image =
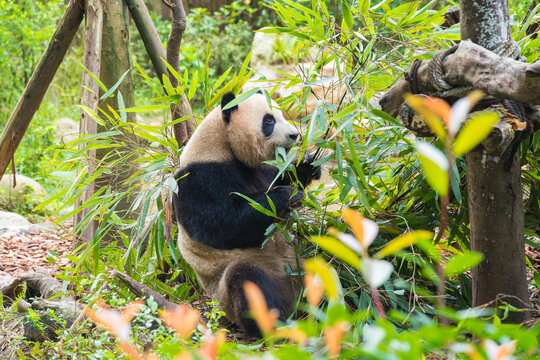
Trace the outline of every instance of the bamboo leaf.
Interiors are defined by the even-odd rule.
[[[239,104],[250,97],[258,91],[261,89],[257,87],[246,92],[237,97],[226,105],[222,110],[226,110],[231,108]]]
[[[81,63],[79,63],[94,80],[102,90],[102,91],[107,92],[108,89],[107,88],[101,80],[97,77],[87,68]]]
[[[454,255],[447,261],[446,266],[444,271],[446,276],[448,276],[460,274],[472,268],[477,265],[482,261],[483,257],[482,253],[472,251],[462,254]]]
[[[195,72],[192,77],[189,88],[188,94],[188,98],[190,101],[193,97],[196,91],[198,82],[198,71],[195,71]]]
[[[340,296],[340,287],[338,278],[336,273],[334,269],[328,265],[325,261],[318,257],[317,257],[306,260],[304,263],[305,270],[318,275],[324,284],[324,289],[328,298],[332,300],[337,300]]]
[[[350,29],[351,29],[353,25],[353,18],[350,7],[349,6],[346,0],[342,1],[342,10],[343,18],[349,30]]]
[[[128,69],[113,86],[103,95],[102,96],[100,99],[101,100],[105,99],[113,94],[114,92],[119,86],[127,75],[131,69]]]
[[[459,133],[453,145],[453,152],[455,156],[460,156],[467,153],[474,148],[489,135],[493,127],[499,120],[499,114],[496,112],[482,112],[472,116],[470,120],[465,124]]]
[[[125,112],[141,112],[159,110],[163,109],[168,108],[168,105],[161,104],[159,105],[146,105],[133,107],[122,110],[120,111]]]
[[[313,242],[322,248],[329,253],[336,256],[361,272],[362,266],[360,258],[357,254],[341,241],[329,236],[315,236],[311,238]]]
[[[422,230],[418,230],[399,236],[391,241],[382,248],[375,256],[375,258],[383,258],[390,255],[395,253],[400,250],[408,247],[417,243],[421,241],[432,241],[434,233]]]
[[[447,173],[449,167],[447,158],[445,156],[441,151],[432,145],[424,142],[416,142],[415,147],[419,155],[420,163],[426,180],[430,186],[442,196],[446,196],[448,193],[449,181]]]

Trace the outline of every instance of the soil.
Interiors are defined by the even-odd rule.
[[[59,273],[61,267],[67,266],[70,262],[65,255],[70,254],[73,249],[73,245],[72,241],[73,235],[71,234],[72,226],[65,228],[56,227],[54,230],[33,231],[28,234],[16,234],[0,236],[0,270],[10,274],[15,275],[27,272],[45,272],[50,274]]]

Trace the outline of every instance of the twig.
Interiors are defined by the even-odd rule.
[[[139,297],[145,298],[152,297],[157,304],[159,309],[171,309],[176,307],[177,305],[165,299],[162,295],[143,284],[133,279],[125,274],[115,270],[116,271],[112,271],[111,276],[118,278],[119,280],[127,286],[129,290]]]

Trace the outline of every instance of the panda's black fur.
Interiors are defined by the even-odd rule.
[[[302,189],[296,189],[290,173],[278,178],[270,189],[279,169],[263,164],[267,160],[272,160],[276,146],[291,147],[299,135],[294,127],[286,122],[279,110],[269,107],[263,95],[255,94],[243,102],[227,110],[214,109],[201,123],[186,146],[180,159],[180,168],[176,175],[178,190],[173,200],[179,227],[178,245],[184,258],[193,268],[208,295],[219,302],[227,317],[242,327],[248,334],[256,336],[260,334],[256,325],[246,314],[248,309],[243,290],[243,282],[250,281],[258,285],[263,292],[269,307],[278,309],[282,320],[289,316],[293,308],[296,296],[290,280],[285,273],[286,264],[296,269],[297,260],[282,234],[277,234],[262,248],[266,229],[277,220],[256,210],[244,199],[235,193],[244,194],[270,210],[267,197],[271,199],[279,216],[298,203],[303,196]],[[296,166],[297,178],[305,188],[313,178],[320,178],[320,168],[311,166],[310,161],[302,161]],[[221,109],[236,97],[229,92],[222,98]]]

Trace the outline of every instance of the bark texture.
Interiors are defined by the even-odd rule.
[[[102,0],[103,8],[103,29],[100,74],[101,80],[107,88],[111,88],[121,77],[124,73],[132,68],[131,58],[129,50],[129,44],[128,17],[127,8],[122,1],[114,0]],[[128,186],[125,182],[135,170],[128,162],[113,165],[109,174],[103,174],[95,180],[95,191],[105,186],[109,186],[114,193],[121,193],[127,190]],[[102,110],[109,112],[109,107],[118,113],[118,92],[121,92],[126,108],[133,107],[135,103],[134,98],[134,84],[131,72],[129,72],[112,97],[108,97],[98,105]],[[113,149],[113,154],[110,148],[96,150],[97,161],[101,162],[107,157],[106,163],[102,163],[98,166],[106,166],[130,150],[127,146]],[[128,196],[122,196],[115,208],[118,216],[127,219],[133,219],[137,217],[137,212],[127,212],[133,199]],[[105,243],[118,238],[116,233],[117,229],[113,229],[104,238]],[[98,126],[97,132],[110,130],[114,124],[106,124],[106,127]],[[135,122],[135,113],[126,113],[128,122]]]
[[[100,74],[101,58],[103,12],[102,5],[100,0],[87,0],[85,6],[85,37],[84,66],[99,78]],[[98,102],[99,86],[87,71],[83,71],[82,78],[82,87],[81,104],[89,108],[97,114]],[[86,112],[82,111],[80,121],[80,135],[97,134],[97,124]],[[94,237],[96,226],[96,221],[90,220],[86,225],[84,230],[79,234],[80,238],[74,242],[74,248],[76,248],[82,243],[87,243]],[[94,181],[88,187],[82,197],[77,200],[75,205],[78,208],[94,194]],[[96,164],[96,151],[92,149],[87,151],[87,155],[89,159],[88,170],[91,174]],[[75,215],[74,223],[79,224],[88,213],[89,209],[84,209]]]
[[[488,94],[500,98],[512,99],[533,104],[540,104],[540,63],[530,64],[499,56],[472,42],[466,40],[461,42],[455,52],[447,56],[443,64],[443,80],[450,85],[458,87],[469,86],[482,90]],[[403,79],[381,96],[379,103],[383,111],[396,116],[403,101],[403,95],[411,91],[408,81]],[[430,61],[425,61],[420,64],[417,73],[418,93],[432,94],[438,91],[433,85],[433,78],[430,69]]]
[[[19,101],[8,122],[4,128],[0,136],[0,180],[14,155],[16,150],[43,98],[76,33],[79,26],[82,21],[84,12],[84,0],[71,0],[45,51],[31,77]]]
[[[468,199],[471,234],[471,249],[485,254],[481,264],[473,269],[473,307],[487,304],[496,305],[503,299],[518,308],[529,308],[525,262],[524,239],[524,214],[520,173],[519,146],[509,164],[501,162],[495,163],[487,162],[484,149],[480,146],[466,155]],[[495,49],[511,41],[509,26],[508,3],[504,0],[460,0],[460,9],[461,35],[463,40],[469,39],[488,49]],[[511,312],[508,319],[512,322],[522,322],[528,319],[529,312]],[[507,83],[499,83],[500,88],[524,80],[504,67],[497,69],[504,74],[508,72],[515,77]],[[475,69],[476,76],[482,76],[481,69]],[[539,87],[528,89],[528,92],[538,92]],[[489,95],[500,96],[499,92],[491,94],[488,90]],[[509,64],[507,59],[502,61]]]
[[[167,76],[173,87],[176,88],[177,84],[177,80],[168,70],[164,60],[166,60],[179,74],[179,65],[180,47],[183,34],[186,24],[186,16],[182,6],[182,2],[165,2],[167,7],[172,9],[174,17],[169,38],[167,45],[167,52],[165,51],[145,4],[142,0],[126,0],[131,14],[143,41],[157,75],[163,85],[163,75]],[[174,125],[173,130],[175,138],[180,145],[184,144],[193,132],[196,124],[194,119],[192,110],[187,97],[183,94],[180,100],[180,107],[176,104],[171,104],[172,121],[187,115],[191,117],[183,122]]]
[[[518,308],[524,308],[529,307],[525,268],[523,204],[520,172],[519,151],[514,155],[509,168],[487,161],[482,150],[474,150],[467,155],[467,182],[471,235],[471,248],[484,254],[484,260],[472,270],[473,274],[473,306],[480,306],[486,304],[494,305],[499,304],[501,300],[506,301]],[[514,322],[522,322],[527,319],[527,313],[510,313],[510,320]]]
[[[162,0],[171,8],[172,14],[172,24],[170,33],[167,40],[167,47],[166,51],[167,61],[177,73],[180,73],[180,50],[182,38],[186,27],[186,15],[183,4],[181,0]],[[189,115],[190,119],[174,125],[173,127],[175,138],[180,146],[185,144],[193,132],[195,127],[192,121],[193,114],[189,102],[184,94],[180,100],[180,106],[172,102],[171,107],[172,121]],[[176,88],[178,81],[170,71],[169,73],[169,79],[173,88]]]

